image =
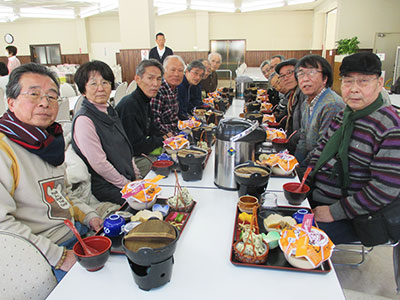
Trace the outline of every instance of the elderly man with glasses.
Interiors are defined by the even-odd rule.
[[[218,76],[216,71],[220,68],[222,61],[222,55],[216,52],[213,52],[208,55],[208,61],[210,65],[211,71],[208,76],[205,76],[201,82],[202,89],[206,91],[206,93],[215,91],[217,89],[218,83]],[[206,68],[208,67],[205,64]]]
[[[94,210],[77,199],[71,201],[66,194],[65,190],[64,167],[64,140],[62,128],[55,120],[58,112],[59,98],[59,86],[58,77],[44,66],[38,64],[30,63],[16,68],[11,74],[6,91],[8,102],[8,110],[0,119],[0,230],[13,232],[20,235],[33,242],[46,257],[48,261],[53,267],[57,280],[61,279],[74,264],[76,260],[71,249],[76,241],[73,234],[64,223],[65,219],[73,220],[82,233],[88,232],[86,226],[98,231],[103,223]]]
[[[298,62],[295,68],[295,73],[299,87],[304,95],[308,96],[307,97],[302,115],[300,137],[296,147],[295,155],[300,165],[300,174],[306,168],[317,145],[324,134],[334,116],[344,108],[344,104],[340,96],[330,89],[333,82],[332,68],[325,59],[318,55],[307,55]]]
[[[289,135],[296,131],[295,135],[291,138],[287,149],[292,153],[294,153],[300,134],[302,111],[303,104],[304,104],[307,97],[301,92],[295,77],[295,67],[298,61],[297,59],[289,59],[280,63],[274,68],[279,77],[280,83],[286,91],[285,96],[279,103],[278,107],[274,112],[278,120],[285,116],[287,116],[285,128],[286,134]]]
[[[185,75],[182,82],[178,87],[178,93],[179,111],[178,116],[180,120],[187,120],[191,116],[193,109],[200,107],[203,105],[201,97],[201,85],[200,83],[204,75],[205,71],[205,67],[200,60],[195,60],[190,63],[186,68]]]
[[[375,212],[395,202],[399,203],[400,187],[400,118],[395,108],[383,100],[381,93],[384,81],[381,75],[381,61],[374,53],[356,53],[343,59],[340,69],[342,97],[347,106],[331,122],[327,131],[317,148],[310,162],[313,171],[311,175],[313,188],[312,195],[315,217],[320,227],[327,232],[334,243],[346,243],[359,240],[360,236],[353,230],[352,221],[359,216]],[[375,225],[374,230],[379,233],[379,228]]]

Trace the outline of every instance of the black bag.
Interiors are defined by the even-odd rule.
[[[400,200],[396,199],[395,201],[378,211],[367,215],[358,216],[352,220],[353,227],[361,242],[365,246],[370,247],[381,244],[387,243],[388,241],[395,242],[400,241]]]

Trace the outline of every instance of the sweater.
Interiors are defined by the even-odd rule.
[[[200,82],[202,89],[203,90],[207,93],[216,91],[218,84],[218,76],[216,71],[212,71],[210,75],[206,78],[204,79]]]
[[[136,90],[130,94],[123,97],[116,107],[116,110],[120,118],[125,131],[130,142],[133,147],[135,157],[143,153],[148,154],[154,150],[154,149],[162,146],[163,138],[161,133],[154,123],[154,119],[150,104],[151,99],[146,96],[138,85]]]
[[[356,216],[376,211],[395,200],[399,200],[400,190],[400,118],[395,109],[390,105],[385,105],[366,117],[355,121],[348,152],[350,184],[347,191],[347,196],[343,198],[339,180],[332,173],[332,169],[336,162],[336,158],[329,160],[318,172],[315,176],[313,194],[313,201],[330,206],[330,212],[335,220],[351,219]],[[320,156],[327,141],[342,124],[343,114],[342,110],[332,121],[321,143],[316,150],[310,162],[310,166],[314,167]]]
[[[73,234],[63,221],[67,219],[75,219],[89,226],[89,220],[97,215],[91,208],[77,199],[72,203],[66,197],[64,185],[64,165],[54,167],[8,138],[0,132],[0,230],[10,231],[25,237],[36,245],[46,257],[53,267],[57,264],[63,253],[63,248],[58,245],[72,238]]]
[[[160,57],[156,46],[151,49],[149,53],[149,59],[154,59],[158,60],[162,65],[164,61],[167,56],[172,55],[173,55],[173,52],[171,48],[167,47],[165,47],[165,49],[164,54]]]
[[[313,152],[326,131],[331,121],[335,115],[345,107],[345,105],[340,96],[339,96],[328,87],[320,96],[309,104],[306,100],[302,116],[300,134],[295,153],[296,158],[302,167],[306,167],[311,159]]]

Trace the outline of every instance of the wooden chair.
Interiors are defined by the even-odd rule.
[[[54,275],[50,264],[42,253],[32,242],[21,236],[11,232],[5,231],[0,231],[0,274],[1,278],[0,283],[1,299],[45,299],[51,292],[58,283]]]

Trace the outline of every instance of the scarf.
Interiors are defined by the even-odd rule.
[[[338,174],[340,186],[342,187],[342,191],[345,191],[350,182],[349,178],[348,163],[348,150],[351,138],[354,128],[354,122],[359,119],[371,114],[383,105],[383,101],[381,95],[379,94],[378,98],[371,104],[365,108],[359,111],[353,111],[348,105],[344,110],[342,124],[330,138],[327,142],[319,158],[311,175],[311,180],[313,181],[315,176],[319,169],[335,156],[338,159],[333,168],[333,175]]]
[[[292,114],[293,108],[293,104],[295,96],[295,90],[291,92],[288,98],[287,111],[287,118],[286,123],[285,130],[288,131],[290,125]]]
[[[9,110],[7,110],[0,119],[0,132],[4,133],[9,139],[23,147],[30,152],[38,156],[45,161],[54,166],[60,166],[64,161],[64,150],[65,144],[61,125],[55,122],[45,130],[39,128],[31,125],[26,124],[17,119],[14,113]]]

